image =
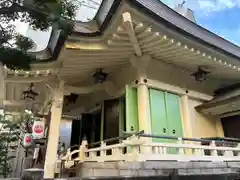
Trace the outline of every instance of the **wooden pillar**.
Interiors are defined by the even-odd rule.
[[[63,98],[64,94],[63,92],[64,88],[64,82],[62,81],[60,81],[59,86],[56,88],[55,88],[53,96],[53,102],[51,110],[51,118],[49,130],[48,140],[46,154],[45,159],[44,174],[44,178],[54,178],[55,164],[56,164],[57,156],[58,143],[59,139],[60,124],[62,113]]]
[[[224,137],[224,133],[221,121],[221,119],[216,119],[216,132],[218,137]]]
[[[192,138],[193,136],[192,127],[190,114],[189,103],[189,99],[187,95],[183,95],[181,98],[181,103],[182,119],[183,129],[184,131],[183,136],[188,138]]]
[[[135,84],[137,85],[137,89],[138,109],[138,121],[139,131],[144,130],[145,135],[146,134],[151,134],[151,127],[150,112],[149,93],[149,89],[147,83],[147,70],[150,60],[151,62],[151,58],[149,55],[145,54],[141,57],[133,57],[131,60],[132,65],[136,68],[136,73],[137,81],[136,79]],[[141,147],[140,149],[141,153],[149,153],[152,149],[148,147]],[[146,143],[150,143],[152,142],[152,138],[142,138]]]
[[[0,61],[0,109],[3,109],[4,107],[5,93],[5,81],[4,83],[5,73],[4,68],[2,63]]]
[[[139,78],[139,82],[137,87],[138,105],[138,115],[139,131],[144,130],[144,133],[149,134],[151,133],[151,129],[150,114],[149,94],[149,92],[148,87],[146,83],[147,79],[143,78]]]

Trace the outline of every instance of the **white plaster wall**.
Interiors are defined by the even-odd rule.
[[[195,107],[201,104],[202,104],[202,102],[197,100],[191,99],[188,100],[189,105],[190,115],[190,121],[192,129],[192,137],[196,138],[213,137],[218,137],[217,123],[217,120],[213,117],[208,117],[200,113],[195,110]]]
[[[183,68],[164,63],[157,60],[152,60],[151,63],[148,68],[148,78],[160,81],[169,84],[177,86],[183,88],[187,90],[193,90],[198,92],[205,93],[211,95],[213,94],[213,91],[226,82],[214,79],[207,79],[207,80],[200,83],[200,82],[195,81],[194,77],[190,75],[193,72],[188,71]]]

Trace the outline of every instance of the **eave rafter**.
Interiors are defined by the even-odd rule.
[[[131,14],[129,12],[125,12],[122,14],[123,22],[124,27],[128,34],[133,47],[135,51],[136,55],[141,57],[143,54],[141,49],[137,38],[135,32],[132,19]]]
[[[228,57],[223,56],[217,52],[209,49],[206,49],[201,45],[192,46],[183,40],[163,32],[158,28],[156,28],[151,24],[137,20],[134,19],[134,24],[137,24],[134,29],[135,35],[143,55],[144,54],[149,54],[153,58],[157,60],[164,61],[182,67],[188,67],[191,71],[197,69],[198,66],[202,66],[208,68],[211,72],[216,73],[212,76],[219,76],[222,71],[226,69],[230,76],[234,74],[237,75],[236,73],[240,72],[240,67],[239,63],[236,59],[232,59]]]
[[[51,78],[55,77],[58,73],[58,69],[54,69],[38,70],[25,71],[17,70],[11,70],[7,68],[5,68],[5,79],[4,79],[6,83],[10,82],[12,83],[16,82],[17,83],[29,83],[31,82],[36,83],[45,81],[49,81]]]

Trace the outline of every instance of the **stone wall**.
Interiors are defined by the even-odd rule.
[[[106,162],[102,163],[96,162],[86,162],[78,166],[78,172],[76,178],[71,178],[67,177],[63,178],[59,178],[59,180],[88,180],[92,179],[103,180],[109,180],[113,179],[118,180],[151,180],[198,180],[202,179],[207,180],[239,180],[240,178],[239,174],[240,168],[240,162],[188,162],[156,161],[149,161],[145,162]],[[6,180],[12,180],[10,178]]]
[[[164,161],[160,162],[154,161],[148,161],[146,162],[106,162],[102,163],[96,162],[86,162],[78,166],[77,176],[81,178],[96,177],[104,177],[109,176],[113,177],[124,176],[135,176],[133,177],[151,176],[166,177],[174,175],[179,176],[202,175],[237,174],[238,174],[240,170],[240,162],[180,162]]]

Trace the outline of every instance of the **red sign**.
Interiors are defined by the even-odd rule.
[[[30,138],[29,136],[25,138],[25,142],[27,143],[31,143],[31,139],[32,141],[31,136]]]
[[[25,134],[24,137],[23,143],[24,147],[27,147],[31,146],[32,142],[32,138],[31,134]]]
[[[45,125],[43,121],[35,121],[32,127],[32,134],[34,139],[40,139],[44,137],[44,127]]]
[[[42,133],[43,131],[43,127],[42,126],[38,124],[38,126],[37,124],[34,128],[34,132],[38,134]]]

